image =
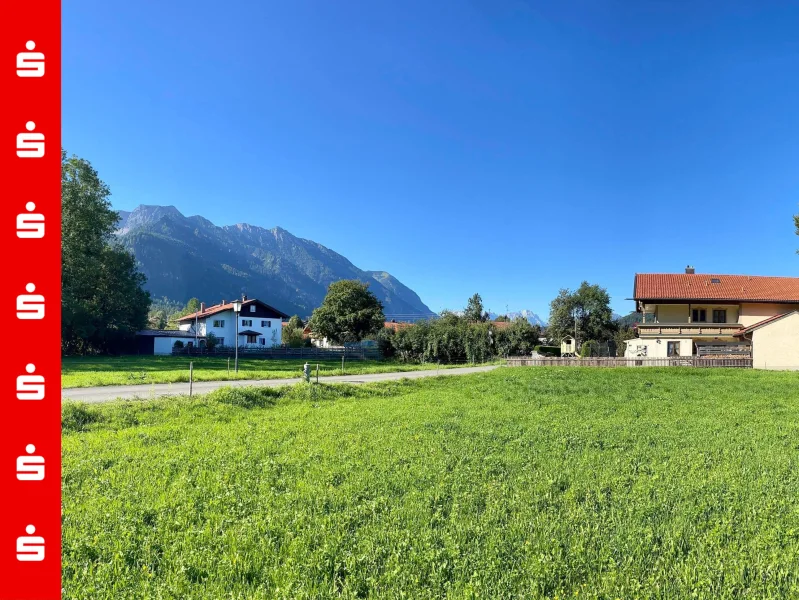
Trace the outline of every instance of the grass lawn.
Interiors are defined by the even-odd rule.
[[[67,357],[62,359],[62,388],[185,382],[189,381],[189,363],[194,362],[194,381],[212,381],[242,379],[272,379],[301,377],[305,359],[272,359],[240,358],[238,375],[233,371],[234,359],[230,359],[230,374],[228,374],[228,359],[219,357],[141,356],[119,357]],[[455,367],[464,365],[409,364],[392,361],[346,360],[344,374],[355,375]],[[315,375],[318,362],[320,376],[341,375],[341,360],[308,360]]]
[[[69,403],[63,408],[63,582],[66,598],[534,598],[799,598],[799,374],[743,370],[677,369],[503,368],[486,374],[355,386],[295,386],[278,389],[223,389],[202,398],[182,398],[88,406]]]

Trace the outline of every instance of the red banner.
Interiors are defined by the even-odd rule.
[[[3,265],[7,333],[2,345],[4,367],[2,409],[0,417],[0,599],[52,599],[61,597],[61,495],[60,366],[61,258],[60,254],[61,58],[60,1],[46,0],[39,2],[4,2],[0,31],[0,165],[3,185],[1,243],[6,250]]]

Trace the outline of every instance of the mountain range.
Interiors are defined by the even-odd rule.
[[[164,297],[182,302],[195,297],[209,305],[239,297],[243,293],[262,300],[288,314],[307,316],[322,302],[330,283],[343,279],[356,279],[370,284],[369,288],[383,304],[387,319],[410,320],[435,316],[414,291],[385,271],[371,271],[359,269],[343,256],[313,241],[296,237],[280,227],[268,229],[247,224],[217,226],[201,216],[185,216],[173,206],[141,205],[131,212],[118,210],[120,220],[116,234],[118,240],[134,254],[141,270],[147,278],[146,288],[153,297]]]
[[[514,320],[520,317],[525,319],[532,325],[538,325],[544,327],[548,324],[541,317],[532,311],[527,309],[505,313],[502,314],[513,320]],[[489,313],[489,316],[492,320],[501,315],[496,313]]]

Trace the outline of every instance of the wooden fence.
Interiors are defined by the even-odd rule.
[[[517,356],[507,358],[507,366],[562,366],[573,367],[577,366],[586,367],[670,367],[674,366],[704,368],[724,367],[729,368],[752,368],[752,358],[705,358],[696,356],[664,358],[642,357],[637,358],[615,357],[556,358]]]
[[[358,347],[312,348],[291,348],[287,347],[269,348],[261,348],[239,347],[238,352],[239,358],[252,358],[275,359],[281,358],[304,359],[339,359],[343,357],[347,360],[379,360],[383,357],[377,348]],[[187,356],[210,356],[233,357],[236,350],[232,347],[223,347],[210,350],[203,348],[172,348],[172,355]]]

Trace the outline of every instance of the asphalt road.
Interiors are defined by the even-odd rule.
[[[189,383],[173,383],[169,384],[135,385],[125,386],[106,386],[62,389],[62,400],[73,400],[91,403],[100,403],[120,399],[148,399],[165,396],[189,394]],[[357,384],[381,381],[396,380],[405,378],[412,379],[437,376],[450,376],[484,372],[492,370],[497,366],[459,368],[387,373],[320,377],[320,382],[329,383],[344,383]],[[198,394],[207,393],[225,386],[255,386],[274,387],[295,384],[303,380],[300,378],[285,379],[212,381],[194,382],[193,393]]]

